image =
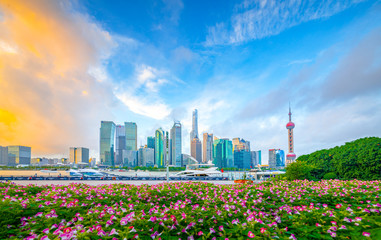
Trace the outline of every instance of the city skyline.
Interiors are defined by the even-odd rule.
[[[286,128],[288,102],[292,104],[293,120],[298,127],[294,129],[295,153],[299,156],[321,149],[333,147],[365,136],[381,136],[381,130],[378,125],[381,120],[381,3],[377,1],[338,1],[326,0],[317,2],[281,1],[258,1],[254,0],[226,1],[214,4],[197,1],[166,1],[124,2],[90,1],[0,0],[0,74],[0,146],[18,145],[32,147],[32,156],[68,157],[68,147],[82,146],[90,149],[90,155],[100,161],[99,126],[100,121],[133,122],[138,124],[137,148],[160,127],[169,132],[174,120],[182,123],[182,152],[190,153],[190,132],[192,128],[192,110],[198,109],[198,132],[200,142],[202,133],[206,132],[222,138],[243,138],[251,143],[252,150],[262,150],[262,160],[267,161],[268,148],[288,149]]]

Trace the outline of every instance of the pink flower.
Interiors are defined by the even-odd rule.
[[[114,235],[114,234],[118,235],[117,231],[113,228],[110,233],[110,235]]]
[[[47,228],[42,231],[44,234],[48,234],[49,232],[49,228]]]
[[[336,208],[341,208],[343,206],[340,204],[336,204]]]
[[[363,232],[362,235],[366,237],[370,237],[370,233],[368,232]]]
[[[253,234],[250,230],[248,233],[248,237],[250,238],[254,238],[255,237],[254,232]]]
[[[210,232],[211,234],[214,233],[215,233],[215,232],[214,228],[210,228]]]
[[[260,231],[262,234],[266,231],[266,228],[261,228]]]
[[[72,231],[72,230],[69,226],[67,229],[66,227],[63,231],[63,233],[68,233]]]
[[[222,225],[220,226],[219,227],[219,231],[223,231],[224,229]]]
[[[198,236],[200,236],[204,234],[202,233],[204,232],[200,231],[198,232]]]
[[[318,223],[316,223],[316,227],[320,227],[321,225]]]

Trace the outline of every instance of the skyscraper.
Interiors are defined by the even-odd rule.
[[[8,157],[10,156],[15,158],[15,163],[16,165],[20,164],[24,164],[29,165],[31,161],[31,147],[21,146],[8,146]]]
[[[233,151],[236,150],[243,150],[250,151],[250,142],[243,139],[237,138],[233,138],[232,141],[233,147]]]
[[[288,140],[289,152],[286,157],[286,166],[291,163],[295,161],[296,157],[296,155],[294,152],[294,147],[293,134],[293,130],[295,126],[295,125],[291,120],[291,108],[289,105],[289,121],[286,126],[286,127],[288,130]]]
[[[196,137],[192,139],[191,146],[191,156],[194,158],[200,163],[202,162],[202,145],[198,138]]]
[[[123,163],[123,150],[126,150],[126,135],[125,126],[121,125],[117,125],[116,128],[116,139],[115,156],[116,154],[115,160],[115,164],[118,165],[122,165]]]
[[[153,137],[147,137],[147,148],[151,148],[154,149],[155,147],[155,138]]]
[[[150,148],[146,148],[140,147],[138,153],[138,166],[151,167],[155,166],[154,165],[154,149]]]
[[[89,163],[89,150],[88,148],[84,148],[80,147],[78,148],[72,147],[70,148],[69,161],[71,163],[77,164],[80,163]]]
[[[221,139],[215,138],[213,145],[213,163],[219,168],[234,167],[233,154],[232,147],[232,143],[233,142],[228,139]]]
[[[7,166],[8,164],[8,149],[9,148],[5,147],[0,146],[0,166]]]
[[[248,169],[252,167],[252,159],[251,152],[249,151],[243,150],[245,149],[240,150],[236,149],[238,150],[234,150],[234,161],[235,167],[239,168],[240,169]]]
[[[165,153],[166,151],[164,141],[164,134],[165,134],[161,127],[155,131],[155,165],[158,167],[164,167],[166,166],[165,159]]]
[[[100,136],[100,163],[105,165],[114,166],[115,162],[114,161],[114,157],[115,137],[115,123],[111,121],[101,121]]]
[[[125,122],[125,128],[126,146],[126,150],[130,150],[137,151],[137,127],[136,123],[132,122]]]
[[[269,152],[269,167],[272,168],[276,168],[283,167],[285,166],[284,155],[284,151],[279,149],[270,149]]]
[[[181,161],[182,147],[181,130],[181,126],[180,122],[174,122],[174,124],[170,131],[170,161],[171,165],[175,165],[176,166],[181,167]]]
[[[252,165],[252,167],[256,167],[259,163],[260,166],[262,164],[261,159],[261,150],[257,151],[251,151]]]
[[[213,161],[213,134],[204,133],[203,136],[203,144],[202,148],[203,152],[203,157],[202,161],[205,163],[210,162],[208,161]]]
[[[192,114],[192,131],[190,133],[190,143],[192,143],[192,140],[197,137],[197,138],[199,137],[198,134],[198,113],[197,109],[195,109]]]

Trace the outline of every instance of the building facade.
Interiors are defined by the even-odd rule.
[[[8,166],[8,149],[9,148],[5,147],[0,146],[0,166]]]
[[[243,169],[249,169],[253,167],[252,164],[252,159],[251,152],[243,149],[244,150],[234,150],[234,164],[236,168]]]
[[[250,151],[250,142],[243,139],[237,138],[233,138],[232,141],[233,147],[233,151],[238,150],[243,150]]]
[[[126,150],[138,151],[137,150],[137,127],[136,123],[132,122],[125,122],[125,128],[126,146]]]
[[[192,153],[192,143],[193,139],[197,137],[198,138],[199,138],[198,133],[198,113],[197,109],[194,109],[194,110],[192,114],[192,129],[190,133],[190,148]]]
[[[147,137],[147,148],[151,148],[154,149],[155,147],[155,138],[153,137]]]
[[[179,167],[181,167],[182,142],[181,129],[181,123],[176,121],[170,131],[170,164]]]
[[[74,164],[83,163],[89,163],[89,150],[88,148],[78,147],[80,148],[71,147],[69,150],[69,162]]]
[[[134,168],[132,167],[138,166],[138,151],[128,150],[123,150],[122,153],[123,159],[123,163],[122,163],[124,167],[129,167]]]
[[[31,159],[31,147],[23,146],[8,146],[8,157],[14,157],[15,163],[17,165],[21,164],[24,165],[30,165]]]
[[[200,163],[202,162],[202,145],[198,138],[196,137],[192,139],[191,146],[191,156],[194,158]]]
[[[285,167],[285,160],[284,151],[279,149],[270,149],[269,152],[269,167],[274,169],[276,168],[280,168]]]
[[[215,138],[213,145],[213,162],[217,168],[235,167],[234,166],[232,146],[232,142],[228,139],[221,139]]]
[[[164,140],[165,136],[165,132],[160,128],[155,131],[155,166],[160,167],[165,167],[166,165],[165,158],[165,154],[166,152]]]
[[[262,165],[261,156],[261,150],[257,151],[251,151],[252,165],[254,167],[255,167],[259,164],[260,165]]]
[[[295,161],[296,157],[296,155],[294,152],[294,148],[293,131],[294,127],[295,129],[295,124],[291,121],[291,117],[292,113],[291,114],[291,109],[289,106],[289,121],[286,126],[286,127],[288,130],[288,153],[286,157],[286,166],[291,163]]]
[[[122,165],[123,163],[123,150],[126,150],[126,135],[125,126],[123,125],[116,125],[116,134],[115,157],[115,165]]]
[[[150,148],[145,148],[141,147],[140,149],[139,147],[138,158],[138,166],[149,167],[153,167],[154,165],[154,149]]]
[[[105,165],[114,166],[115,164],[114,156],[115,142],[115,123],[111,121],[101,121],[100,134],[100,164]]]
[[[205,163],[210,162],[208,161],[213,161],[213,134],[204,133],[203,136],[203,147],[202,145],[203,155],[202,162]]]

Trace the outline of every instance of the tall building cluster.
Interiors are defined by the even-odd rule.
[[[0,146],[0,165],[7,166],[28,165],[32,164],[31,163],[31,147],[23,146],[10,146],[4,147]]]

